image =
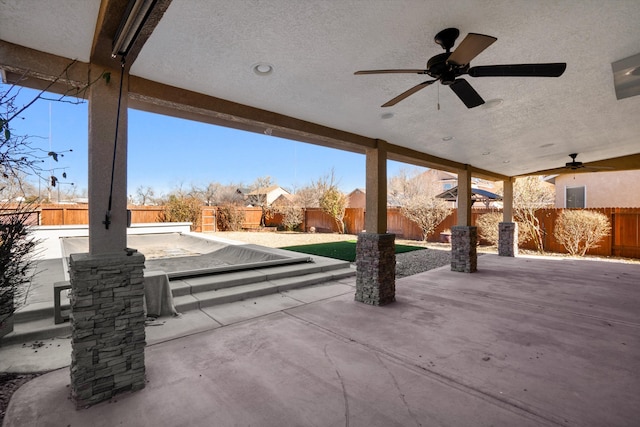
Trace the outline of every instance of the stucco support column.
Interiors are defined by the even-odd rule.
[[[89,252],[93,255],[112,253],[122,253],[126,247],[127,209],[127,143],[128,73],[124,73],[123,92],[120,102],[120,115],[118,128],[117,149],[114,164],[114,145],[118,107],[121,70],[115,69],[111,71],[109,82],[101,77],[90,88],[88,110],[89,114],[88,185],[89,207]],[[114,175],[112,201],[108,229],[105,223],[108,209],[111,187],[112,163],[114,167]],[[98,74],[91,76],[90,81],[96,80],[103,71],[102,67],[92,66],[90,72]]]
[[[387,172],[386,167],[387,157],[386,142],[378,141],[377,148],[366,150],[366,199],[365,232],[359,234],[356,249],[356,267],[357,267],[355,300],[361,302],[373,305],[383,305],[395,301],[395,235],[386,233],[387,223]]]
[[[117,149],[114,162],[114,147],[121,78],[121,69],[110,70],[110,79],[100,78],[105,69],[91,64],[89,81],[94,81],[89,90],[89,254],[71,254],[69,267],[71,283],[71,332],[72,357],[70,372],[72,398],[79,409],[109,399],[119,392],[139,390],[145,386],[144,350],[145,346],[145,316],[143,308],[144,287],[143,270],[145,257],[134,250],[126,252],[127,204],[126,186],[127,180],[127,90],[128,74],[124,73],[118,132]],[[109,214],[109,200],[111,196],[111,208]]]
[[[367,233],[386,233],[387,227],[387,168],[386,170],[387,159],[386,144],[382,141],[378,141],[378,148],[374,149],[368,149],[366,153],[366,206],[365,229]]]
[[[499,231],[498,254],[501,256],[506,256],[513,257],[518,255],[518,229],[517,224],[513,218],[513,178],[503,181],[503,188],[504,192],[503,201],[503,222],[499,223]]]
[[[469,169],[460,169],[458,172],[458,206],[457,215],[458,221],[456,226],[452,227],[452,247],[451,270],[454,271],[472,273],[477,271],[477,228],[471,225],[471,173]]]

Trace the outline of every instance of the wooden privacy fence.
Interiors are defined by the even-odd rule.
[[[613,231],[599,243],[599,247],[587,251],[590,255],[640,258],[640,208],[594,208],[589,210],[603,213],[608,217]],[[88,207],[84,205],[42,205],[36,208],[38,225],[71,225],[88,224]],[[556,220],[563,209],[539,209],[536,213],[543,231],[544,250],[550,252],[566,253],[564,247],[558,243],[553,235]],[[389,208],[387,214],[387,230],[405,239],[422,240],[422,233],[418,226],[403,216],[399,208]],[[336,222],[319,208],[309,208],[304,210],[304,219],[300,228],[308,232],[313,226],[317,232],[337,232]],[[148,223],[159,222],[163,206],[129,206],[132,216],[132,223]],[[346,208],[344,222],[346,233],[357,234],[365,230],[365,210],[361,208]],[[218,231],[216,223],[218,207],[202,206],[201,219],[196,231],[213,232]],[[244,221],[242,227],[246,229],[254,229],[260,226],[261,208],[239,208],[244,210]],[[454,208],[451,214],[437,226],[435,232],[428,237],[428,241],[438,241],[440,233],[453,227],[457,222],[457,212]],[[471,221],[474,226],[480,215],[501,210],[473,209]],[[275,215],[266,222],[268,226],[279,226],[282,222],[281,216]],[[519,245],[526,249],[536,249],[533,241]],[[13,206],[6,204],[3,208],[10,211]]]
[[[89,223],[88,206],[84,205],[50,204],[31,207],[38,214],[37,224],[49,226],[64,225],[85,225]],[[127,208],[131,211],[132,219],[132,223],[152,223],[159,222],[160,216],[164,208],[161,206],[130,206]],[[8,210],[16,209],[19,205],[6,205],[1,208]]]
[[[73,225],[88,224],[89,215],[88,214],[88,206],[84,205],[43,205],[39,206],[41,221],[40,225]],[[163,210],[163,206],[129,206],[128,208],[131,212],[132,223],[150,223],[159,222],[159,217]]]
[[[633,258],[640,258],[640,208],[590,208],[589,211],[600,212],[608,217],[612,230],[610,235],[603,238],[597,248],[590,249],[586,254],[600,256],[613,256]],[[564,209],[554,208],[541,209],[536,212],[536,216],[539,221],[543,234],[543,249],[548,252],[567,253],[566,249],[555,239],[554,232],[556,220]],[[431,241],[437,241],[441,232],[457,224],[457,213],[455,209],[436,229],[434,233],[427,239]],[[475,225],[477,220],[480,215],[491,212],[503,212],[499,210],[472,209],[472,225]],[[532,240],[519,245],[524,249],[536,250],[535,244]]]

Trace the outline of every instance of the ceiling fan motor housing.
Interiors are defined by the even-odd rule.
[[[448,52],[454,46],[455,42],[461,32],[456,28],[448,28],[443,30],[436,34],[434,38],[435,43],[439,45],[443,48]]]
[[[427,63],[427,74],[434,78],[439,79],[443,85],[449,85],[453,83],[457,77],[467,72],[469,68],[469,63],[463,66],[459,66],[446,62],[451,54],[450,52],[440,54],[436,55],[429,59]]]

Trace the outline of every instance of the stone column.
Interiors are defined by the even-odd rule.
[[[472,273],[477,271],[477,227],[473,226],[454,226],[452,229],[452,252],[451,269],[452,271]]]
[[[365,226],[366,232],[358,235],[356,251],[356,268],[357,266],[355,300],[361,302],[373,305],[383,305],[395,301],[395,234],[386,234],[387,222],[387,178],[386,165],[387,159],[386,142],[378,140],[376,149],[367,149],[366,156],[366,207]]]
[[[374,305],[384,305],[395,301],[395,234],[359,233],[356,250],[356,289],[355,300],[364,303]]]
[[[108,399],[123,391],[135,391],[145,387],[144,349],[145,345],[145,317],[143,308],[144,286],[143,272],[145,257],[139,253],[128,254],[122,253],[106,255],[72,254],[70,258],[71,298],[72,355],[71,368],[71,396],[77,408],[87,407]]]
[[[515,257],[518,253],[518,234],[517,223],[513,222],[499,222],[499,233],[498,252],[499,256]]]
[[[499,233],[498,252],[499,256],[515,257],[518,253],[518,235],[517,224],[513,220],[513,179],[504,180],[503,213],[503,222],[499,223]]]
[[[452,233],[451,240],[452,246],[451,271],[471,273],[477,271],[477,227],[471,225],[471,173],[469,169],[463,169],[458,171],[458,208],[457,213],[458,221],[457,226],[452,227]]]

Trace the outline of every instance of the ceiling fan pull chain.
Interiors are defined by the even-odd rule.
[[[439,87],[441,86],[437,85],[437,108],[438,112],[440,110],[439,95]]]

